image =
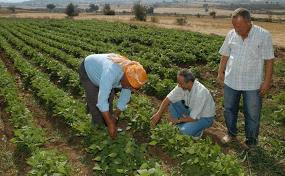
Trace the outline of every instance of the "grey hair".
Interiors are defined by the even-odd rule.
[[[179,71],[178,72],[178,76],[183,76],[184,78],[184,82],[187,83],[191,81],[194,82],[196,78],[195,77],[191,71],[192,70],[187,69],[183,69]]]
[[[241,17],[246,20],[251,21],[251,16],[250,11],[244,8],[239,8],[237,9],[233,12],[232,17],[233,18]]]

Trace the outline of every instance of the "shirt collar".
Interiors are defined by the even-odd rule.
[[[249,38],[251,38],[254,32],[255,25],[253,23],[252,26],[249,32],[248,37]]]
[[[195,88],[196,88],[198,83],[198,79],[196,78],[194,81],[192,88],[189,92],[189,90],[187,91],[191,94]]]

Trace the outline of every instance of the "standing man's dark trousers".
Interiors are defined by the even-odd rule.
[[[259,94],[259,90],[240,91],[236,90],[233,89],[226,85],[224,87],[224,108],[225,106],[224,115],[226,124],[228,129],[228,133],[231,137],[235,137],[236,136],[238,131],[237,127],[237,123],[239,108],[239,104],[241,96],[243,96],[243,105],[245,120],[245,129],[246,141],[245,143],[249,146],[256,146],[258,142],[259,129],[260,125],[260,121],[262,102],[261,96]]]
[[[88,111],[92,116],[92,121],[90,121],[94,124],[98,124],[102,125],[105,124],[102,114],[96,105],[97,104],[99,89],[99,87],[93,84],[89,78],[86,72],[84,65],[84,60],[80,66],[79,71],[80,81],[85,90],[86,99],[87,103]],[[112,115],[113,113],[113,101],[115,93],[114,89],[113,88],[108,99],[109,105],[109,111]]]

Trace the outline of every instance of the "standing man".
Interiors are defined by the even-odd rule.
[[[262,97],[267,93],[271,86],[274,54],[271,35],[268,31],[258,26],[252,24],[250,12],[246,9],[241,8],[234,10],[232,17],[232,23],[234,28],[228,33],[222,46],[219,52],[222,55],[219,67],[217,80],[224,88],[224,115],[228,133],[222,140],[225,144],[236,138],[237,134],[237,122],[239,107],[240,97],[243,96],[243,111],[245,118],[245,129],[246,139],[245,143],[249,148],[257,145],[258,141],[262,101]],[[265,74],[263,77],[264,64],[265,66]]]
[[[147,77],[146,71],[144,69],[138,62],[132,61],[120,55],[111,53],[112,54],[94,54],[89,56],[85,58],[80,67],[79,71],[80,81],[84,88],[86,93],[86,97],[88,108],[92,116],[92,124],[107,125],[109,135],[113,138],[115,138],[117,133],[116,121],[119,117],[121,112],[126,109],[126,106],[130,99],[131,94],[131,90],[138,90],[146,83]],[[113,115],[113,107],[112,105],[115,93],[113,88],[121,88],[120,96],[118,100],[117,107]]]
[[[196,79],[195,78],[190,70],[184,69],[178,72],[177,79],[178,85],[169,93],[160,106],[159,110],[155,113],[151,119],[151,126],[155,126],[161,118],[163,113],[168,109],[170,112],[170,116],[168,120],[179,127],[181,134],[191,135],[194,139],[198,139],[202,136],[204,128],[209,128],[213,123],[215,115],[215,104],[209,90]]]

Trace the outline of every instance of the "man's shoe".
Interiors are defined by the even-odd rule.
[[[238,140],[235,138],[237,137],[231,136],[227,134],[228,135],[226,135],[222,138],[221,142],[224,144],[230,143],[230,142]]]
[[[202,131],[199,136],[194,136],[196,137],[192,136],[193,141],[194,140],[198,140],[202,137],[203,133],[203,131]]]
[[[245,162],[249,157],[254,158],[256,158],[259,154],[259,150],[258,146],[254,145],[250,146],[246,146],[248,147],[244,149],[239,156],[241,157],[239,158],[242,158],[241,162]]]

